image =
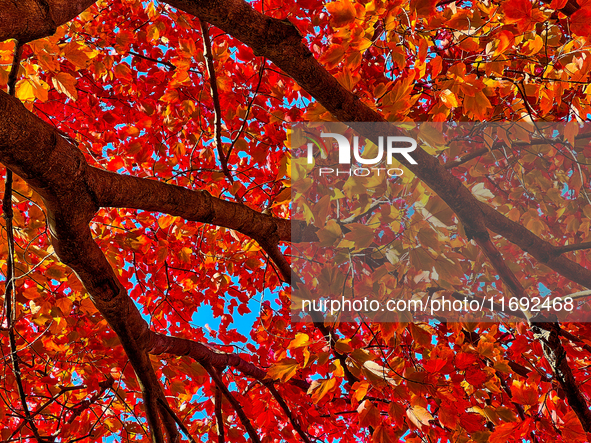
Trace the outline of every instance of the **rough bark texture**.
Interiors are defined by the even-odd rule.
[[[0,41],[11,39],[16,39],[24,43],[53,34],[58,26],[71,20],[93,4],[95,0],[0,0]]]

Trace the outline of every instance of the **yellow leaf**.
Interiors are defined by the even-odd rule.
[[[544,44],[542,38],[538,35],[536,35],[534,40],[530,40],[525,44],[523,46],[524,55],[529,57],[534,55],[539,52],[542,48]]]
[[[145,9],[145,11],[150,19],[153,20],[157,19],[160,15],[160,14],[156,9],[154,2],[150,2],[148,6]]]
[[[317,235],[320,241],[320,246],[331,246],[335,244],[341,237],[342,233],[341,229],[337,222],[333,220],[329,220],[324,228],[319,230],[317,233]]]
[[[295,338],[291,341],[288,347],[288,349],[298,348],[310,344],[308,335],[304,333],[298,333]]]
[[[483,202],[487,202],[488,200],[493,198],[495,197],[493,193],[489,190],[485,188],[484,183],[478,183],[473,187],[471,191],[474,196],[479,200]]]
[[[148,27],[147,37],[146,38],[148,42],[156,41],[159,37],[159,30],[157,26],[156,25],[152,25]]]
[[[65,58],[78,68],[83,69],[87,67],[90,56],[82,49],[89,49],[84,46],[76,42],[69,42],[64,49],[64,54]]]
[[[364,249],[368,247],[374,240],[375,234],[374,229],[368,226],[362,224],[356,223],[352,223],[345,226],[350,230],[345,236],[345,239],[353,241],[357,250]]]
[[[344,370],[339,360],[334,360],[331,364],[329,370],[333,372],[334,377],[344,377]]]
[[[56,76],[52,78],[52,82],[56,90],[66,95],[71,99],[75,101],[77,99],[76,80],[73,76],[69,74],[64,72],[59,72]]]
[[[342,61],[345,53],[345,49],[342,45],[338,44],[334,44],[321,56],[321,62],[326,65],[326,67],[330,69]],[[300,147],[297,145],[293,145],[291,146]]]
[[[31,82],[27,79],[22,79],[17,82],[16,87],[16,97],[23,101],[34,101],[35,97],[34,91]]]
[[[291,200],[291,188],[286,188],[278,194],[275,198],[275,203],[276,205]]]

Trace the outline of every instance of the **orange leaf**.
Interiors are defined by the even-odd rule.
[[[410,9],[416,11],[418,18],[423,18],[435,15],[438,1],[436,0],[411,0],[410,5]]]
[[[361,426],[371,427],[375,427],[379,425],[381,421],[380,415],[379,411],[370,400],[366,400],[360,404],[357,410],[359,414],[359,422]]]
[[[505,22],[509,24],[516,24],[519,31],[523,33],[531,28],[536,23],[544,20],[544,17],[538,9],[533,10],[532,3],[528,0],[510,0],[503,3],[503,10],[505,17]]]
[[[299,367],[299,363],[295,360],[290,358],[287,358],[282,360],[268,369],[267,375],[271,378],[285,382],[292,378],[296,374]]]
[[[578,10],[571,15],[569,20],[570,26],[571,31],[575,34],[581,36],[587,37],[591,36],[591,27],[589,24],[591,21],[591,9],[584,8]]]
[[[327,10],[330,14],[330,21],[334,27],[342,27],[354,21],[357,17],[357,13],[354,4],[349,0],[342,1],[336,1],[326,4],[325,6]]]
[[[335,377],[330,379],[325,379],[319,382],[318,381],[314,381],[309,388],[308,393],[312,393],[312,396],[311,396],[313,403],[317,403],[329,392],[335,388],[337,379],[336,381]]]
[[[515,439],[511,438],[515,432],[516,428],[520,426],[520,423],[506,423],[495,427],[494,432],[490,435],[489,439],[489,443],[507,443]]]
[[[77,99],[76,80],[73,76],[65,72],[61,72],[51,79],[55,89],[64,94],[74,101]]]
[[[568,0],[552,0],[552,2],[550,4],[550,8],[556,10],[562,9],[566,4],[567,4]]]
[[[514,43],[514,34],[507,30],[503,30],[494,36],[498,42],[498,46],[496,48],[494,52],[494,57],[504,53],[504,51]]]
[[[538,390],[536,385],[528,385],[524,382],[521,382],[514,379],[511,390],[513,395],[512,397],[514,401],[523,405],[534,405],[538,403],[539,396],[538,395]]]
[[[430,420],[433,420],[433,416],[429,412],[428,410],[421,406],[416,405],[410,408],[408,408],[406,412],[407,416],[414,425],[420,429],[421,429],[423,425],[428,425]]]
[[[292,349],[301,347],[306,346],[310,344],[309,340],[310,338],[308,334],[302,333],[298,333],[295,338],[291,341],[288,347],[288,349]]]
[[[441,93],[440,98],[442,102],[446,107],[451,108],[458,107],[458,101],[454,93],[448,89],[444,89]]]

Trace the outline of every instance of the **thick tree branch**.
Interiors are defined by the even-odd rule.
[[[94,403],[105,393],[107,389],[111,389],[115,381],[113,377],[109,376],[105,381],[99,382],[100,391],[91,396],[91,398],[82,401],[70,409],[72,413],[66,422],[72,423],[81,413]],[[72,388],[61,388],[61,390],[56,396],[73,389]],[[39,412],[44,408],[40,408],[41,409],[35,413]],[[77,387],[79,389],[83,387]]]
[[[591,412],[574,376],[568,361],[566,353],[560,339],[562,329],[557,322],[550,322],[546,323],[537,323],[533,325],[532,329],[537,338],[541,341],[545,356],[552,369],[555,377],[563,389],[566,395],[569,404],[578,417],[585,432],[591,432]]]
[[[52,243],[60,260],[75,271],[89,293],[94,304],[120,338],[122,346],[129,357],[142,389],[146,414],[154,443],[164,442],[158,412],[157,398],[163,396],[161,386],[147,354],[137,341],[148,326],[116,277],[104,255],[93,239],[88,224],[98,208],[95,194],[87,181],[89,168],[81,152],[60,136],[48,125],[29,113],[23,113],[22,103],[0,91],[0,114],[4,115],[0,128],[0,161],[20,175],[42,196],[46,207]],[[19,128],[27,128],[26,132]]]
[[[231,0],[212,2],[199,1],[169,0],[170,4],[213,24],[242,41],[253,49],[255,54],[267,57],[294,79],[341,122],[385,122],[384,118],[359,100],[342,86],[338,81],[319,64],[303,42],[297,28],[287,21],[275,20],[260,13],[241,0]],[[487,228],[502,235],[553,269],[575,282],[591,288],[591,272],[562,256],[554,257],[550,254],[551,246],[520,225],[518,231],[508,232],[507,226],[516,224],[484,203],[480,203],[461,182],[433,157],[419,147],[412,153],[418,164],[406,166],[440,196],[458,216],[469,236],[474,237],[511,291],[518,296],[524,294],[522,286],[509,269],[490,241]],[[568,384],[567,388],[576,391],[571,406],[581,421],[585,421],[589,411],[567,364],[558,359],[558,366],[552,366],[560,372],[555,374],[560,382]],[[370,123],[363,125],[351,125],[361,135],[377,143],[377,130]],[[553,341],[551,345],[553,354],[560,356],[564,351],[560,342]]]
[[[189,356],[204,366],[211,366],[215,368],[234,367],[244,374],[265,384],[270,383],[265,371],[246,361],[236,354],[223,352],[205,344],[182,338],[169,336],[159,333],[147,330],[143,338],[145,348],[149,353],[154,355],[169,354],[177,356]],[[291,383],[305,391],[309,388],[309,384],[302,380],[292,379]]]
[[[274,236],[280,241],[289,242],[291,238],[290,220],[278,218],[258,212],[244,205],[220,199],[212,196],[206,191],[200,190],[194,191],[178,186],[152,180],[114,173],[90,167],[88,173],[88,180],[96,195],[98,205],[104,207],[124,207],[165,213],[181,217],[188,220],[202,222],[233,229],[260,242]]]
[[[167,438],[168,443],[179,443],[181,438],[178,430],[177,425],[180,421],[174,412],[170,407],[165,400],[164,393],[163,395],[158,397],[157,402],[158,410],[163,423],[166,430]]]
[[[54,128],[27,111],[19,101],[0,91],[0,112],[5,118],[0,124],[0,161],[24,179],[37,190],[50,206],[57,204],[58,200],[67,217],[60,221],[62,225],[81,226],[89,222],[99,207],[124,207],[161,212],[182,217],[189,220],[213,224],[236,230],[258,241],[268,241],[271,237],[281,241],[290,241],[290,221],[263,214],[243,205],[213,197],[207,191],[195,191],[161,182],[113,173],[88,166],[81,152],[58,134]],[[29,131],[21,131],[25,126]],[[27,146],[36,146],[28,150]]]
[[[233,366],[244,373],[265,383],[266,372],[233,354],[220,353],[203,345],[179,338],[167,337],[150,331],[146,322],[118,280],[102,252],[93,240],[88,225],[97,209],[107,203],[117,207],[128,196],[133,196],[130,206],[150,210],[161,209],[174,215],[182,215],[189,219],[229,227],[266,242],[272,237],[289,239],[289,221],[262,215],[244,206],[214,198],[205,192],[192,191],[163,183],[110,173],[89,167],[81,153],[60,136],[48,125],[26,111],[21,103],[0,91],[0,113],[6,117],[0,126],[0,160],[8,166],[14,166],[16,170],[43,198],[47,208],[52,242],[60,260],[75,270],[98,310],[117,334],[140,382],[144,399],[144,403],[153,441],[162,443],[163,437],[158,411],[158,399],[164,399],[159,381],[150,363],[148,352],[155,354],[168,353],[176,355],[188,355],[200,362],[215,367]],[[308,382],[293,380],[301,389],[307,390]],[[20,127],[28,127],[28,131],[19,131]],[[29,146],[35,146],[36,150],[24,149]]]
[[[55,32],[57,27],[71,20],[95,3],[95,0],[0,0],[0,36],[0,41],[13,38],[24,44],[33,40],[51,35]]]
[[[89,168],[81,153],[44,123],[27,113],[21,104],[0,92],[0,160],[24,178],[44,199],[47,207],[53,244],[61,260],[76,271],[99,310],[116,332],[138,376],[144,395],[146,410],[154,441],[163,441],[157,410],[161,395],[161,387],[148,358],[147,349],[154,353],[176,343],[168,340],[161,346],[122,287],[90,233],[88,223],[100,206],[130,207],[165,212],[194,220],[226,226],[262,240],[269,234],[288,241],[289,221],[282,233],[276,218],[258,218],[255,211],[241,213],[238,222],[232,217],[239,213],[205,193],[200,193],[147,180],[129,178]],[[259,13],[242,0],[210,1],[170,0],[170,4],[212,23],[251,46],[256,54],[266,56],[293,78],[341,121],[366,122],[385,122],[382,117],[341,86],[315,59],[303,43],[296,27],[287,21],[276,20]],[[437,159],[418,148],[414,155],[419,164],[408,167],[443,199],[458,216],[466,229],[479,243],[509,288],[516,294],[523,294],[523,289],[491,245],[486,228],[501,235],[570,280],[591,288],[591,272],[560,255],[556,249],[520,225],[511,221],[487,205],[477,201],[459,179],[451,175]],[[14,37],[27,41],[47,35],[74,10],[89,2],[75,2],[45,1],[42,8],[34,1],[15,2],[0,0],[0,8],[3,12],[0,28],[0,39]],[[550,323],[545,334],[540,326],[536,336],[544,342],[546,355],[572,406],[587,431],[591,422],[586,402],[577,386],[559,338],[560,326]],[[370,126],[357,128],[359,133],[374,141],[376,132]],[[187,203],[182,197],[201,204],[187,208]],[[155,197],[147,190],[137,188],[143,185],[158,193]],[[221,386],[230,401],[232,397],[222,381]],[[252,229],[252,220],[258,222],[257,229]],[[7,16],[13,23],[4,23]],[[172,203],[164,200],[172,196]]]
[[[530,323],[531,314],[525,312],[535,337],[541,342],[545,356],[552,369],[554,376],[565,392],[570,406],[574,411],[586,432],[591,432],[591,411],[575,379],[566,357],[566,352],[560,340],[560,333],[561,329],[558,323]],[[526,292],[521,284],[492,243],[487,232],[486,236],[481,233],[476,233],[474,238],[496,270],[503,282],[518,299],[526,296]]]

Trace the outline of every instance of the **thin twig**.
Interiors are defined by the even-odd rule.
[[[57,400],[60,396],[67,392],[75,390],[85,389],[88,387],[85,385],[81,385],[78,386],[61,387],[59,392],[52,397],[31,414],[31,418],[35,417],[51,404]],[[19,424],[19,425],[12,433],[8,439],[10,442],[16,435],[25,425],[28,422],[24,421]]]
[[[39,434],[38,430],[34,423],[29,410],[23,385],[20,367],[19,363],[13,322],[15,313],[13,299],[13,295],[15,291],[15,284],[13,279],[15,270],[14,255],[15,257],[15,245],[13,229],[12,189],[13,177],[12,171],[7,168],[6,173],[4,195],[2,201],[3,216],[6,222],[8,250],[7,267],[5,287],[5,312],[11,352],[11,359],[19,395],[25,416],[25,419],[35,438],[39,442],[45,441]],[[23,47],[18,41],[15,48],[15,52],[8,81],[8,91],[10,96],[15,96],[16,92],[16,84],[18,76],[18,71]]]
[[[225,443],[225,437],[223,417],[222,410],[221,405],[222,407],[222,391],[216,387],[215,394],[215,410],[216,420],[218,439],[218,443]]]
[[[261,66],[259,72],[259,76],[258,83],[252,98],[250,101],[246,110],[246,113],[240,128],[237,135],[233,140],[227,154],[228,160],[237,141],[241,136],[245,129],[252,106],[257,95],[261,85],[266,62],[266,58],[263,58]]]
[[[200,22],[204,48],[204,55],[206,60],[206,64],[210,82],[210,86],[214,109],[214,142],[216,146],[224,174],[232,184],[235,182],[228,168],[228,157],[224,154],[221,136],[221,109],[217,84],[211,41],[209,34],[208,24],[202,21]]]

